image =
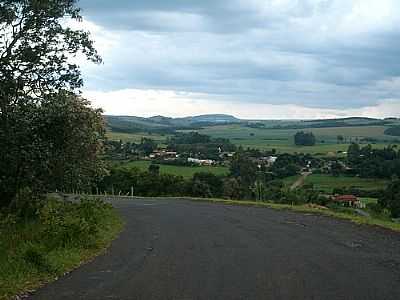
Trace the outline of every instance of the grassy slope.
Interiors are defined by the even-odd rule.
[[[30,257],[28,262],[26,259],[26,251],[32,247],[40,249],[47,246],[40,243],[40,238],[36,234],[40,231],[39,224],[34,222],[19,225],[15,231],[7,231],[0,236],[0,299],[12,299],[17,294],[26,293],[35,289],[48,282],[55,280],[60,276],[78,267],[85,262],[102,253],[109,245],[122,229],[122,222],[117,213],[112,210],[104,219],[97,239],[92,247],[68,246],[61,248],[54,249],[43,254],[43,258],[46,263],[46,267],[41,268],[29,261],[41,260],[40,258]]]
[[[208,166],[190,167],[180,166],[164,165],[160,165],[160,172],[166,174],[170,174],[182,176],[186,178],[191,178],[195,173],[202,172],[208,172],[212,173],[216,175],[226,175],[229,171],[227,167],[215,166]],[[143,170],[147,170],[151,162],[149,161],[134,161],[124,164],[124,166],[131,167],[137,167]]]

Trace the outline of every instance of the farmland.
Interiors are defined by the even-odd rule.
[[[343,127],[321,128],[308,128],[304,130],[313,132],[317,139],[317,144],[314,146],[294,146],[293,136],[300,130],[294,129],[252,128],[237,124],[232,125],[222,125],[205,127],[197,132],[208,135],[212,137],[221,137],[230,139],[234,144],[246,147],[256,148],[266,150],[276,149],[278,153],[294,153],[327,154],[331,152],[336,153],[339,151],[346,151],[350,143],[360,141],[364,138],[374,139],[378,142],[373,143],[373,147],[382,148],[393,142],[397,142],[398,138],[384,134],[386,126],[355,126]],[[345,143],[337,144],[337,135],[342,135],[345,139]]]
[[[109,140],[117,141],[121,140],[125,142],[131,142],[138,143],[140,142],[142,138],[148,138],[153,140],[161,144],[165,142],[167,138],[167,136],[158,134],[149,134],[144,132],[142,133],[125,133],[115,132],[108,130],[110,131],[107,131],[106,135]]]
[[[379,179],[370,179],[354,177],[341,176],[335,177],[330,175],[318,174],[314,174],[307,177],[305,181],[306,184],[313,184],[315,189],[323,191],[328,193],[332,193],[332,190],[336,188],[355,188],[365,190],[383,189],[387,186],[388,182],[387,180]]]
[[[137,143],[144,137],[153,139],[162,146],[168,137],[178,132],[185,132],[196,131],[214,138],[225,138],[237,145],[264,150],[270,150],[274,149],[279,153],[306,153],[323,156],[328,154],[332,156],[345,151],[352,142],[363,144],[371,143],[374,148],[382,148],[390,144],[399,143],[399,137],[385,134],[385,130],[392,126],[399,124],[399,120],[385,120],[365,118],[350,118],[327,120],[301,121],[285,120],[240,120],[230,116],[208,115],[182,119],[177,119],[161,117],[147,118],[129,117],[108,117],[109,127],[107,135],[109,139]],[[316,138],[316,146],[295,146],[294,141],[294,135],[300,130],[313,133]],[[223,117],[226,123],[218,123]],[[344,137],[338,144],[338,136]],[[208,121],[204,123],[196,123],[204,120]],[[131,127],[131,133],[124,133],[129,131]]]
[[[231,142],[239,146],[268,150],[274,149],[279,153],[306,153],[318,155],[336,154],[347,150],[351,142],[358,142],[363,138],[369,138],[376,139],[377,142],[372,143],[372,147],[381,149],[392,143],[398,144],[398,138],[384,134],[385,126],[379,126],[342,127],[326,128],[312,128],[304,130],[313,132],[317,139],[317,144],[314,146],[298,146],[294,145],[293,136],[299,130],[295,129],[263,129],[251,128],[236,124],[234,125],[226,125],[210,126],[197,130],[199,133],[208,135],[214,138],[220,137],[230,139]],[[123,133],[108,131],[106,136],[111,140],[139,143],[143,137],[152,139],[163,147],[169,135],[151,134],[146,132],[140,133]],[[337,135],[342,135],[346,138],[346,142],[337,144]],[[179,132],[188,132],[193,130],[182,130]]]
[[[160,173],[167,174],[171,174],[181,176],[185,178],[192,178],[195,173],[202,172],[208,172],[212,173],[216,175],[226,175],[229,171],[227,167],[217,166],[200,166],[192,167],[182,166],[164,165],[160,165]],[[134,167],[138,168],[142,170],[147,170],[151,162],[149,161],[139,160],[141,161],[133,161],[123,164],[124,167]]]

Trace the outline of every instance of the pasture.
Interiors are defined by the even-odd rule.
[[[164,165],[160,164],[160,173],[167,174],[171,174],[181,176],[188,179],[193,177],[194,174],[200,172],[207,172],[212,173],[216,175],[225,175],[229,173],[229,169],[227,167],[219,166],[200,166],[190,167],[184,166]],[[123,167],[136,167],[142,170],[147,170],[152,161],[138,160],[140,161],[134,161],[123,163]]]
[[[294,145],[293,137],[300,129],[283,129],[261,128],[252,128],[244,126],[240,124],[224,125],[205,127],[197,132],[208,135],[215,138],[221,137],[230,139],[232,143],[246,147],[256,148],[266,150],[270,150],[274,149],[279,153],[305,153],[326,155],[331,152],[336,153],[339,151],[346,151],[351,142],[360,142],[364,138],[371,138],[379,141],[373,144],[373,147],[382,148],[386,146],[390,143],[398,139],[398,138],[384,134],[385,126],[359,126],[324,128],[312,128],[304,129],[304,131],[313,132],[317,140],[316,146],[298,146]],[[345,139],[345,143],[337,144],[337,135],[342,135]]]
[[[312,174],[305,179],[305,184],[314,184],[314,189],[323,191],[327,193],[332,193],[333,189],[338,188],[355,188],[365,190],[383,189],[388,185],[388,180],[380,179],[370,179],[364,178],[343,176],[335,177],[330,175],[322,174]]]
[[[268,150],[274,149],[279,153],[307,153],[315,155],[338,155],[338,153],[347,151],[348,147],[353,141],[362,144],[368,144],[363,139],[367,138],[377,140],[371,145],[375,148],[382,148],[394,143],[398,143],[399,137],[385,135],[384,132],[387,127],[383,126],[357,126],[341,127],[319,128],[312,128],[304,129],[304,131],[311,132],[316,136],[317,144],[314,146],[295,146],[293,137],[300,129],[251,128],[241,124],[233,124],[229,125],[224,125],[208,126],[198,130],[199,133],[208,135],[214,138],[220,137],[230,139],[231,142],[239,146]],[[140,143],[142,137],[153,139],[163,148],[169,135],[152,134],[146,133],[120,133],[108,131],[106,136],[111,140],[120,140],[128,142]],[[338,143],[337,139],[338,135],[342,135],[344,139],[343,143]],[[188,132],[193,130],[182,130],[179,132]]]

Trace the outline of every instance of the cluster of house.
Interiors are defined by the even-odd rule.
[[[154,159],[171,160],[175,160],[181,157],[176,151],[170,151],[163,149],[156,150],[148,156],[148,159]],[[193,157],[187,158],[187,162],[205,166],[211,166],[217,164],[216,160],[208,159],[201,159]],[[268,156],[262,157],[257,159],[257,163],[266,165],[270,166],[274,164],[278,158],[277,156]],[[220,148],[220,153],[219,157],[222,159],[226,159],[234,157],[235,152],[222,152]]]
[[[343,206],[350,207],[361,208],[365,208],[365,204],[361,201],[356,196],[352,195],[336,195],[338,196],[334,196],[330,199],[334,202],[339,204]]]
[[[173,151],[169,151],[162,149],[161,150],[157,150],[152,153],[147,157],[150,159],[160,159],[168,161],[175,160],[179,158],[180,156],[177,152]],[[194,164],[210,166],[216,164],[216,160],[206,159],[199,159],[190,157],[186,160],[190,163],[194,163]]]
[[[166,160],[173,160],[179,158],[179,154],[178,153],[174,151],[161,150],[157,150],[150,154],[149,157],[151,159],[161,159],[159,158]]]
[[[331,197],[332,201],[346,207],[365,208],[365,204],[361,201],[354,195],[336,195]],[[178,153],[174,151],[169,151],[163,149],[157,150],[148,156],[151,159],[176,160],[180,157]],[[203,166],[211,166],[216,164],[216,161],[211,159],[201,159],[190,157],[186,159],[190,163],[197,164]],[[274,164],[278,158],[277,156],[265,156],[257,159],[258,164],[264,164],[270,166]],[[220,157],[223,158],[232,157],[234,154],[234,152],[221,152]],[[311,169],[311,160],[304,169]],[[326,167],[330,167],[329,163]],[[344,168],[348,166],[343,165]]]
[[[211,166],[215,164],[216,162],[214,160],[208,159],[202,159],[192,158],[190,157],[186,160],[190,163],[192,163],[205,166]]]

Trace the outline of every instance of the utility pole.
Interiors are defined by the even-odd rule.
[[[255,185],[256,199],[256,201],[262,201],[264,196],[264,182],[265,180],[264,175],[261,169],[261,165],[258,165],[258,168]]]

